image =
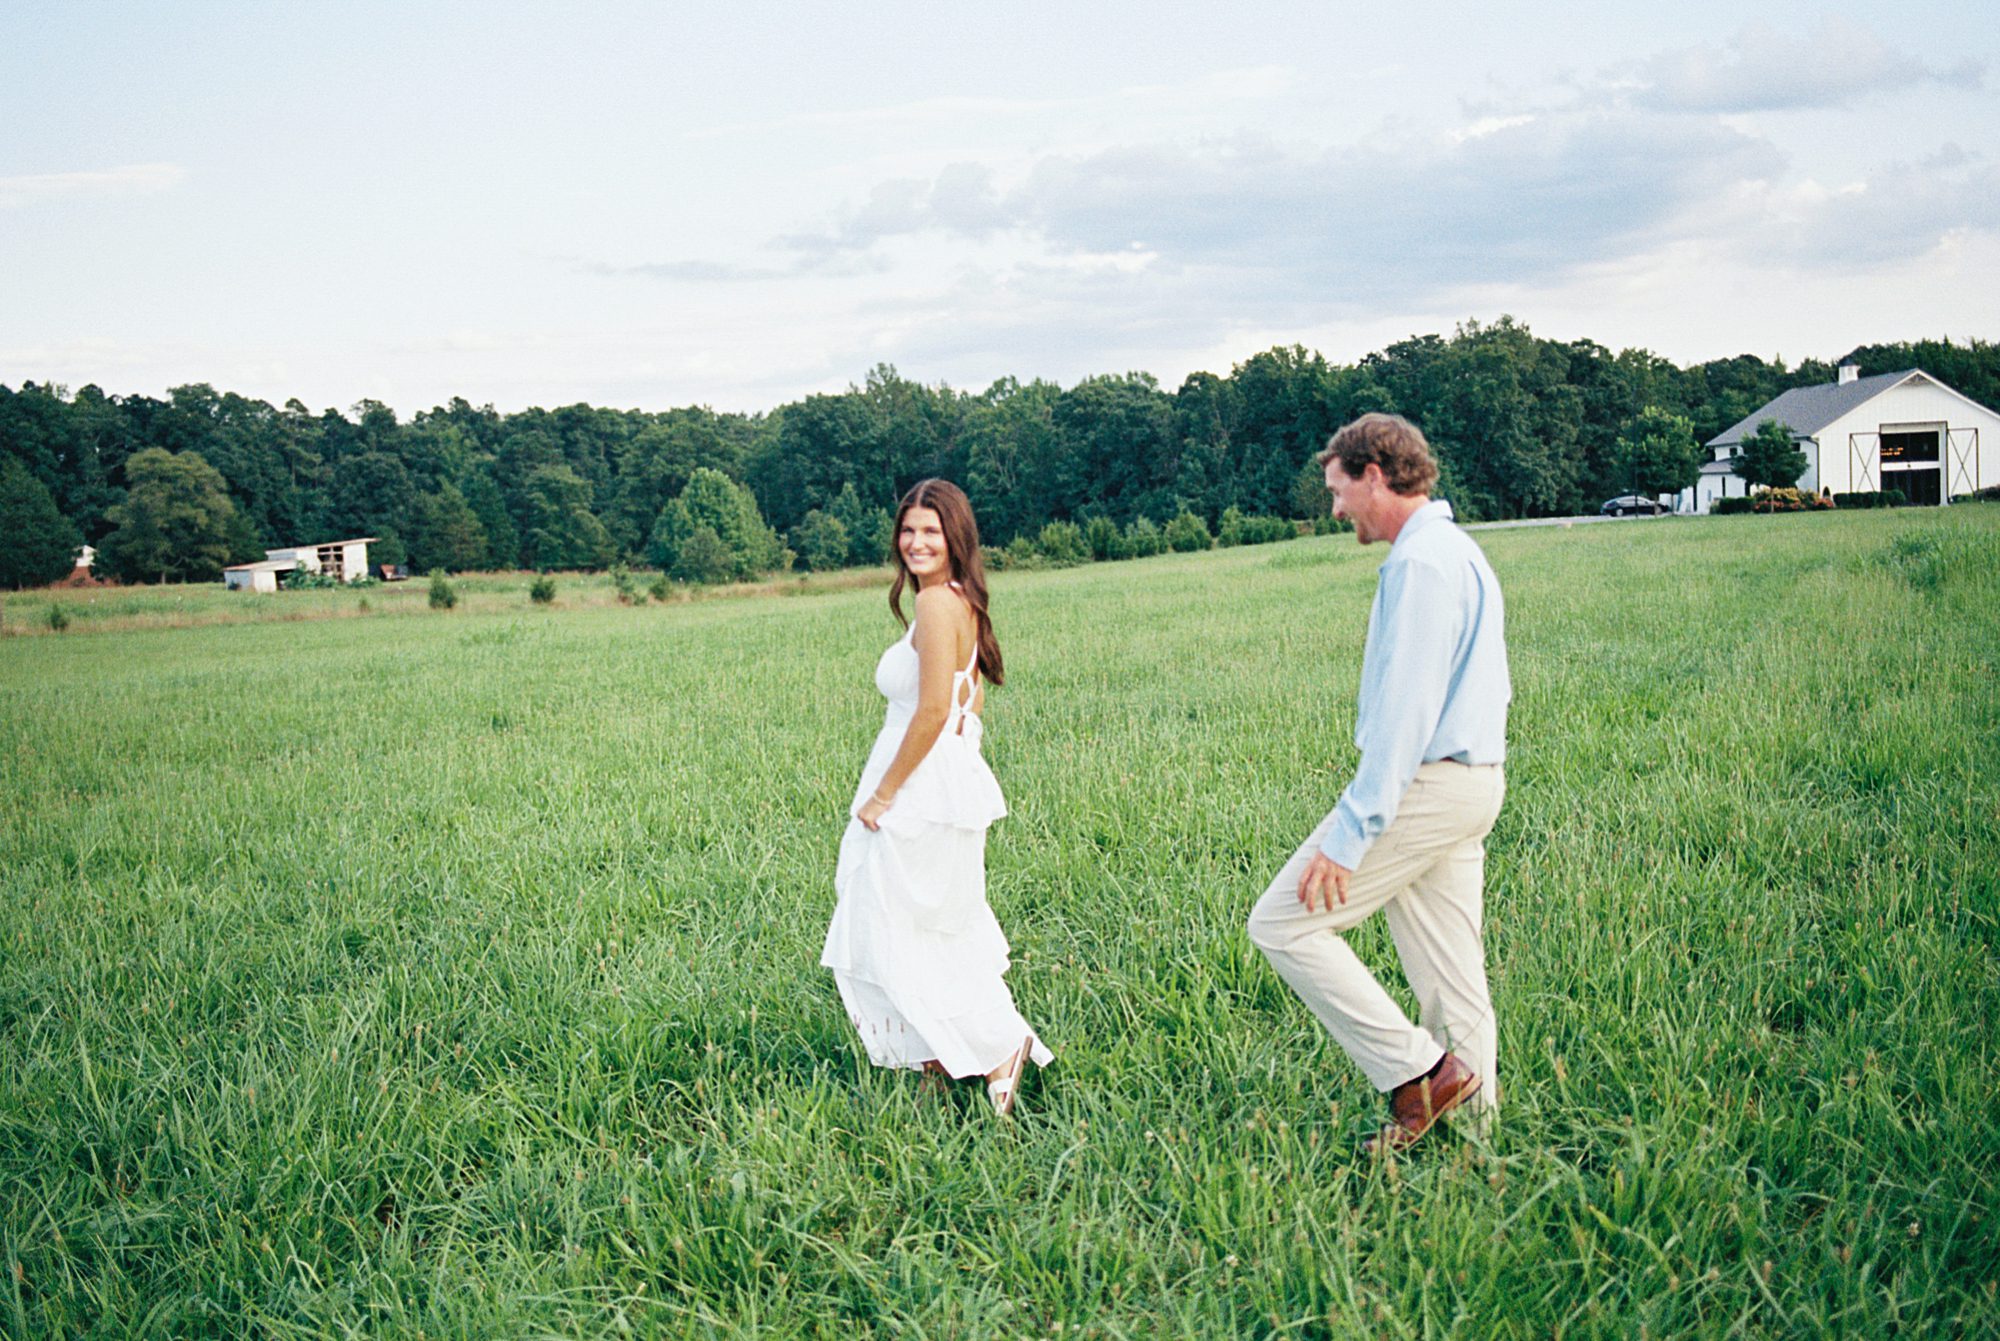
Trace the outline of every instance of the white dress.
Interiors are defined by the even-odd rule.
[[[934,1058],[954,1077],[985,1075],[1003,1064],[1033,1031],[1016,1009],[1002,976],[1009,966],[1009,946],[985,898],[984,846],[987,827],[1007,812],[1000,789],[980,750],[982,723],[973,710],[977,650],[970,665],[953,674],[951,713],[936,743],[903,785],[875,831],[851,819],[842,840],[835,878],[838,899],[820,962],[833,972],[846,1009],[874,1065],[917,1069]],[[888,702],[883,725],[862,773],[850,814],[872,795],[900,747],[918,703],[919,669],[913,628],[879,660],[874,681]],[[1030,1055],[1041,1066],[1054,1059],[1037,1038]]]

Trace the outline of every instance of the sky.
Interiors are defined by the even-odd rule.
[[[877,364],[954,388],[1144,370],[1169,388],[1277,345],[1301,344],[1347,364],[1398,339],[1508,315],[1544,336],[1650,349],[1682,364],[1731,355],[1834,359],[1864,341],[2000,338],[2000,41],[1989,0],[1911,0],[1901,5],[1605,5],[1261,3],[1029,4],[563,4],[8,3],[0,31],[0,385],[32,381],[153,395],[189,381],[316,410],[378,399],[406,416],[458,396],[505,411],[578,402],[653,410],[696,404],[750,413],[861,382]]]

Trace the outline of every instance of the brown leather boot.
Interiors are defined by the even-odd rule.
[[[1447,1053],[1429,1073],[1398,1086],[1390,1092],[1391,1122],[1365,1144],[1364,1149],[1371,1154],[1406,1149],[1417,1142],[1440,1119],[1461,1105],[1478,1091],[1482,1080],[1470,1066],[1453,1054]]]

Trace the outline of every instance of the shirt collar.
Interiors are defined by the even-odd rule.
[[[1452,506],[1447,500],[1434,499],[1416,510],[1405,522],[1391,548],[1391,552],[1402,547],[1415,533],[1436,521],[1451,521],[1454,517]]]

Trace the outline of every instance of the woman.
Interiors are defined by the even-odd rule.
[[[989,617],[976,525],[966,495],[947,480],[927,479],[913,487],[898,506],[894,528],[898,569],[889,594],[890,608],[909,631],[880,657],[874,682],[888,702],[886,716],[857,788],[835,875],[838,900],[820,963],[834,972],[844,1004],[874,1064],[959,1078],[983,1075],[995,1111],[1005,1117],[1014,1105],[1026,1061],[1045,1066],[1053,1058],[1018,1012],[1002,977],[1009,965],[1009,946],[985,898],[984,844],[987,826],[1006,813],[1000,789],[981,754],[983,684],[1004,682],[1002,659]],[[902,594],[915,586],[915,623],[903,617]]]

